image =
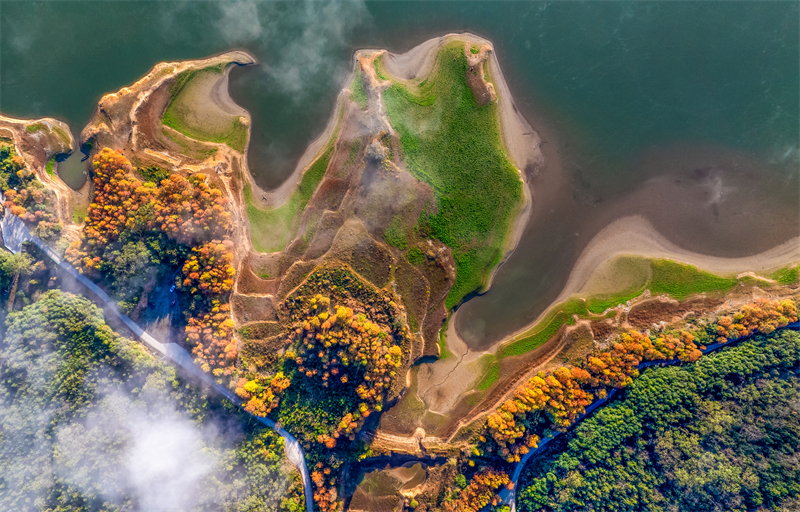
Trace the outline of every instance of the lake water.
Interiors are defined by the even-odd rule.
[[[245,48],[259,59],[260,65],[233,70],[230,87],[233,98],[253,114],[253,137],[248,160],[259,184],[270,189],[283,181],[308,143],[323,129],[350,65],[354,48],[382,46],[399,53],[433,36],[466,29],[492,40],[518,106],[544,138],[547,167],[532,178],[535,211],[516,252],[499,270],[492,290],[463,304],[457,327],[472,347],[480,348],[531,321],[557,296],[575,259],[593,235],[616,216],[634,213],[646,215],[667,238],[691,250],[735,257],[762,251],[798,233],[799,58],[797,2],[413,2],[345,3],[77,2],[0,2],[0,112],[17,117],[52,116],[67,121],[76,135],[91,116],[101,95],[136,81],[158,61],[200,58],[232,48]]]

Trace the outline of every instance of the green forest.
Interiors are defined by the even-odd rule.
[[[785,329],[771,335],[757,337],[688,365],[648,369],[625,390],[623,396],[580,424],[529,462],[518,487],[518,509],[525,512],[583,510],[633,511],[685,510],[700,511],[796,510],[800,503],[800,474],[796,457],[800,434],[800,333]]]
[[[21,310],[8,313],[5,335],[0,343],[0,510],[47,511],[207,510],[211,511],[302,510],[302,488],[297,473],[284,457],[283,439],[245,414],[183,379],[172,367],[148,354],[137,344],[116,334],[105,324],[102,312],[87,299],[52,289]]]

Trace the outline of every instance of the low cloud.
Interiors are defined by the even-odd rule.
[[[210,496],[202,492],[202,484],[212,477],[223,477],[214,473],[218,470],[219,458],[210,447],[219,445],[214,428],[200,428],[174,410],[162,409],[154,416],[143,403],[134,401],[120,389],[111,388],[84,421],[69,423],[56,430],[52,473],[61,481],[88,494],[102,496],[103,501],[121,505],[131,498],[139,510],[189,510],[216,496]]]
[[[246,43],[255,39],[259,38],[262,32],[262,28],[256,3],[251,0],[236,0],[234,1],[222,2],[218,5],[221,11],[221,17],[217,23],[217,27],[221,35],[228,43],[235,44]]]
[[[219,4],[220,18],[216,25],[223,38],[231,45],[246,45],[256,43],[263,50],[266,73],[271,82],[283,92],[302,93],[312,82],[329,81],[336,72],[336,52],[347,46],[349,36],[354,30],[370,21],[370,17],[363,0],[322,2],[309,0],[291,3],[275,2],[255,2],[251,0],[238,0]]]

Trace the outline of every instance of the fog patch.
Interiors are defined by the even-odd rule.
[[[111,387],[83,422],[70,423],[56,430],[53,463],[54,474],[63,482],[89,493],[102,496],[104,501],[120,504],[131,498],[140,510],[187,510],[203,503],[201,484],[213,475],[220,459],[205,447],[216,444],[216,429],[200,429],[190,421],[175,412],[161,409],[156,416],[149,414],[145,404],[131,400],[122,390]]]
[[[230,44],[245,43],[256,39],[261,35],[262,27],[259,17],[257,6],[252,0],[233,0],[235,1],[220,2],[219,7],[222,15],[217,24],[217,28],[224,39]]]
[[[220,18],[216,24],[218,31],[229,44],[235,45],[256,42],[264,50],[266,74],[271,84],[284,93],[293,93],[296,100],[301,100],[309,85],[341,80],[345,76],[336,76],[342,72],[337,67],[336,52],[346,47],[348,36],[358,27],[369,21],[370,17],[363,0],[321,2],[309,0],[291,3],[275,2],[255,2],[251,0],[237,0],[219,3]]]

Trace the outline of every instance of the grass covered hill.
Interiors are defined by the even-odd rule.
[[[495,102],[479,107],[467,82],[468,66],[462,43],[453,43],[440,52],[433,76],[419,84],[416,91],[396,82],[384,92],[384,101],[391,125],[398,131],[407,168],[417,178],[431,185],[435,193],[437,212],[431,215],[423,214],[419,221],[420,229],[452,248],[457,270],[457,279],[447,299],[447,307],[454,307],[467,295],[484,285],[492,268],[497,264],[502,256],[511,223],[523,200],[523,182],[504,151],[499,126],[497,107]],[[378,76],[385,76],[378,59]]]

